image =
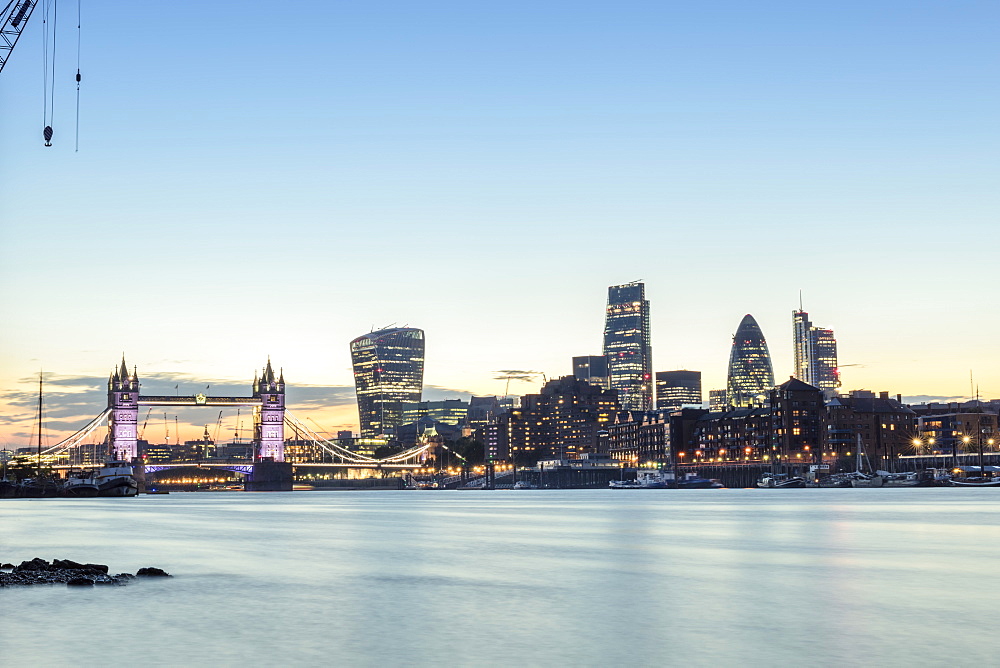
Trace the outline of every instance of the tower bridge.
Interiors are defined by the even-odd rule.
[[[419,466],[431,445],[425,444],[379,459],[354,452],[319,434],[287,410],[285,402],[285,382],[282,369],[276,375],[269,359],[259,375],[255,374],[250,396],[208,396],[201,393],[191,396],[143,395],[136,366],[130,374],[123,355],[122,363],[108,377],[107,408],[74,434],[43,450],[43,454],[52,456],[61,454],[80,444],[107,420],[107,442],[110,452],[118,459],[144,465],[145,470],[152,471],[167,467],[192,466],[192,463],[144,463],[139,457],[138,413],[141,406],[208,407],[250,407],[253,412],[254,438],[253,462],[206,462],[193,465],[231,470],[252,475],[266,469],[287,468],[290,484],[291,464],[285,465],[284,438],[286,426],[295,431],[297,443],[312,442],[324,455],[324,462],[296,462],[295,466],[313,466],[378,469],[405,469]]]
[[[244,406],[253,408],[255,440],[258,458],[279,462],[284,461],[285,383],[282,372],[276,378],[269,358],[260,378],[255,375],[252,395],[248,397],[209,397],[200,393],[193,396],[144,396],[140,394],[140,386],[136,368],[130,375],[123,356],[120,368],[115,370],[108,379],[109,438],[111,450],[118,459],[131,461],[138,457],[138,412],[140,406]]]

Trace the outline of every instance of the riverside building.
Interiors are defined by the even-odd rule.
[[[366,437],[393,435],[398,426],[415,420],[421,399],[424,364],[424,332],[416,328],[388,328],[361,336],[353,340],[350,345],[358,405],[361,436]]]
[[[838,395],[827,402],[826,433],[826,457],[854,459],[860,450],[866,466],[870,463],[872,469],[893,470],[897,456],[913,452],[913,442],[917,434],[917,414],[902,402],[900,396],[890,397],[888,392],[875,393],[867,390],[855,390],[846,395]]]
[[[540,393],[522,396],[521,406],[498,418],[494,427],[484,430],[483,440],[488,456],[495,452],[499,459],[505,455],[521,464],[528,464],[539,460],[574,459],[585,453],[600,452],[601,437],[606,437],[606,429],[620,409],[616,391],[602,389],[572,376],[565,376],[546,382]]]
[[[610,388],[617,391],[622,409],[644,411],[652,409],[652,380],[649,301],[645,299],[644,284],[639,282],[609,287],[604,336],[603,352],[607,358]]]

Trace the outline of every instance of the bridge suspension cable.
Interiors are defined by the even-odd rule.
[[[329,453],[350,463],[363,464],[398,464],[414,458],[427,451],[429,444],[419,445],[382,459],[371,458],[349,450],[335,442],[321,436],[286,409],[285,414],[285,420],[288,426],[305,435]]]
[[[364,463],[368,464],[377,463],[378,460],[353,452],[328,439],[321,436],[300,420],[289,411],[285,410],[285,421],[287,425],[317,444],[329,453],[344,460],[354,463]]]
[[[110,407],[74,434],[51,446],[42,451],[42,455],[48,455],[60,453],[71,447],[77,446],[95,430],[108,416],[111,412]]]

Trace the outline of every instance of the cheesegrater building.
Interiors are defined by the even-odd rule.
[[[643,282],[634,282],[628,284],[609,287],[603,350],[608,362],[609,384],[611,389],[617,390],[622,410],[646,411],[652,409],[652,385],[649,302],[645,299]]]
[[[774,386],[773,370],[765,338],[758,324],[751,314],[746,314],[742,320],[733,339],[727,379],[727,402],[732,407],[747,407],[761,404]]]
[[[424,331],[414,328],[388,328],[361,336],[353,340],[350,345],[359,413],[361,437],[393,435],[400,425],[414,421],[421,401],[425,350]]]

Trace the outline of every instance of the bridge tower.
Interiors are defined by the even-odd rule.
[[[255,408],[255,438],[258,444],[258,455],[261,459],[272,458],[276,462],[284,462],[284,423],[285,401],[285,383],[282,370],[276,379],[269,359],[259,380],[255,377],[253,388],[253,397],[260,399],[259,407]]]
[[[130,377],[123,355],[121,366],[112,373],[108,382],[108,407],[111,412],[109,418],[109,439],[113,456],[118,459],[130,462],[138,456],[137,430],[139,383],[135,369]]]

